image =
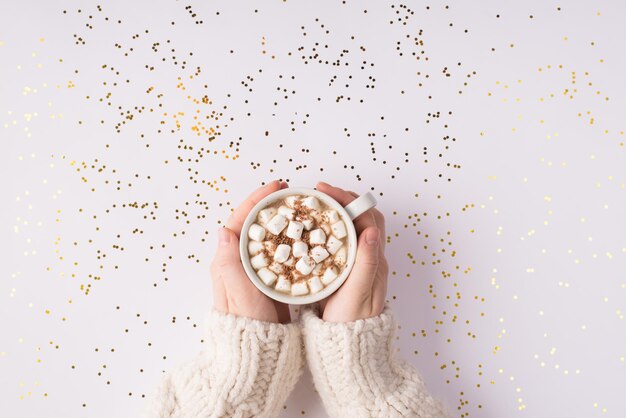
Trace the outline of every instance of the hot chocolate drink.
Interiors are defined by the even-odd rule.
[[[290,195],[265,207],[258,212],[256,222],[249,227],[247,232],[249,237],[248,252],[251,264],[260,280],[267,286],[284,293],[297,296],[317,293],[327,286],[344,271],[347,263],[347,229],[346,224],[339,213],[314,196]]]

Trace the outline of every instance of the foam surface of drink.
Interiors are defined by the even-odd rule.
[[[330,284],[343,272],[347,263],[347,226],[339,213],[314,196],[294,195],[273,202],[258,212],[256,220],[248,229],[247,233],[249,238],[248,251],[252,266],[263,283],[278,291],[296,296],[317,293]]]

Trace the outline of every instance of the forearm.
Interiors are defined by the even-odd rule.
[[[317,389],[331,417],[411,417],[436,418],[449,416],[444,407],[429,395],[417,371],[407,363],[397,358],[393,346],[393,341],[396,324],[391,309],[387,306],[382,314],[375,317],[348,323],[334,323],[323,321],[310,309],[305,311],[302,318],[304,337],[308,363]]]
[[[206,317],[205,348],[194,360],[175,369],[165,376],[144,413],[145,417],[275,417],[302,372],[302,358],[299,327],[295,324],[277,324],[245,318],[212,310]]]

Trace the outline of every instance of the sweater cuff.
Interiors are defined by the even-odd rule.
[[[390,416],[447,417],[447,413],[441,404],[434,400],[428,393],[420,376],[412,366],[398,358],[393,344],[397,323],[389,305],[387,303],[380,315],[347,323],[337,323],[327,322],[318,317],[314,309],[309,308],[304,310],[302,317],[304,340],[308,362],[317,388],[331,417],[346,416],[363,417]]]
[[[302,372],[303,361],[300,330],[297,324],[282,324],[266,322],[225,313],[212,309],[204,316],[204,343],[202,351],[192,360],[177,367],[166,374],[144,410],[143,417],[171,417],[175,416],[194,417],[204,416],[219,417],[276,417]]]
[[[272,323],[244,317],[211,309],[205,316],[206,361],[211,363],[210,383],[212,403],[217,411],[222,411],[225,416],[237,415],[241,413],[245,416],[276,416],[302,372],[303,361],[300,330],[297,324],[288,324]]]

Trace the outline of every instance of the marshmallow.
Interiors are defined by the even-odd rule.
[[[310,231],[313,227],[315,223],[316,222],[312,219],[305,219],[301,221],[304,227],[307,231]]]
[[[330,235],[331,233],[331,228],[329,224],[325,223],[321,223],[319,227],[321,229],[325,232],[326,235]]]
[[[279,244],[276,249],[274,255],[274,260],[280,263],[284,262],[285,261],[289,258],[289,253],[290,255],[291,248],[289,245],[285,244]]]
[[[287,219],[292,220],[294,219],[294,215],[295,213],[294,209],[292,209],[286,206],[280,206],[278,209],[278,214],[282,215],[287,218]]]
[[[286,205],[291,208],[294,208],[296,203],[300,198],[300,196],[296,195],[293,195],[286,197],[285,200]]]
[[[251,256],[257,255],[259,253],[263,250],[264,246],[264,244],[260,242],[256,241],[249,241],[248,246],[248,251]]]
[[[296,241],[293,245],[293,250],[292,250],[294,257],[301,257],[307,254],[308,252],[308,245],[304,242],[300,241]]]
[[[298,239],[301,237],[304,227],[302,223],[295,221],[290,221],[287,230],[286,234],[289,238]]]
[[[338,276],[337,272],[335,267],[331,266],[330,267],[326,269],[321,279],[322,283],[327,286],[329,284]]]
[[[324,268],[324,265],[321,263],[317,263],[315,267],[311,273],[313,275],[320,275],[322,272]]]
[[[331,227],[333,234],[334,235],[338,238],[342,238],[346,236],[347,232],[345,224],[343,221],[339,221],[335,223],[331,225]]]
[[[322,215],[325,219],[325,221],[331,224],[338,222],[340,219],[338,213],[334,210],[325,210]]]
[[[311,293],[316,293],[323,289],[324,287],[318,276],[314,276],[309,279],[309,286]]]
[[[282,264],[285,266],[294,266],[295,264],[295,259],[292,255],[292,257],[288,257],[290,258]]]
[[[273,217],[270,220],[266,225],[267,230],[271,233],[275,235],[279,235],[282,230],[287,226],[288,221],[283,215],[278,214]]]
[[[255,223],[250,226],[248,230],[248,237],[252,240],[257,241],[261,241],[264,239],[266,231],[263,227]]]
[[[272,241],[267,240],[263,242],[264,246],[267,251],[268,254],[272,254],[275,252],[277,245]]]
[[[271,271],[267,268],[262,268],[257,271],[257,274],[262,281],[268,286],[270,286],[276,281],[277,277],[275,273]]]
[[[328,238],[326,245],[326,247],[330,254],[334,254],[342,247],[343,243],[343,242],[332,235]]]
[[[307,255],[303,255],[298,261],[295,266],[296,270],[297,270],[304,275],[306,275],[310,273],[314,268],[316,263],[315,262],[312,258]]]
[[[343,265],[346,263],[347,259],[347,251],[345,246],[340,248],[334,256],[334,261],[336,265]]]
[[[317,223],[320,223],[325,222],[324,218],[320,212],[313,210],[312,209],[309,213],[309,216],[313,218]]]
[[[308,294],[309,292],[307,285],[307,283],[303,281],[304,282],[300,282],[294,283],[291,287],[291,294],[294,296],[299,296]]]
[[[255,270],[257,270],[263,267],[267,267],[269,263],[267,259],[264,254],[264,253],[261,252],[256,255],[250,259],[250,262],[252,266]]]
[[[316,246],[312,248],[311,253],[311,258],[313,258],[314,259],[316,263],[319,263],[325,259],[330,255],[328,251],[323,247],[321,246]]]
[[[321,229],[316,229],[312,231],[311,230],[309,237],[309,242],[312,244],[324,244],[326,241],[326,236],[325,232]]]
[[[260,223],[264,225],[275,215],[277,211],[274,207],[268,207],[259,211],[257,218]]]
[[[282,273],[284,269],[283,264],[280,263],[276,261],[275,261],[271,263],[268,268],[272,271],[277,274],[281,274]]]
[[[279,275],[275,286],[275,290],[282,292],[288,293],[290,291],[291,287],[291,282],[283,275]]]
[[[303,206],[305,206],[309,208],[314,210],[319,211],[321,208],[319,200],[315,197],[311,196],[306,196],[302,201]]]
[[[322,219],[321,216],[320,212],[319,212],[315,210],[311,209],[308,215],[314,219],[319,220],[317,219],[321,220]]]

